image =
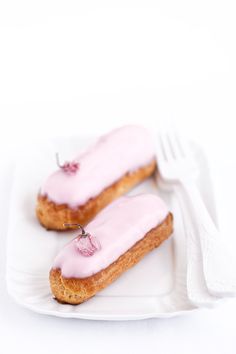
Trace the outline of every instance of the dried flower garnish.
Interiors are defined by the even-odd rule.
[[[80,224],[64,224],[64,226],[70,226],[68,227],[75,226],[76,226],[80,228],[82,233],[76,238],[75,237],[74,241],[76,248],[82,256],[88,257],[91,256],[97,251],[101,249],[101,247],[100,243],[96,237],[86,232]]]
[[[62,169],[65,173],[73,175],[74,174],[78,171],[79,167],[79,163],[76,161],[66,162],[62,165],[60,164],[59,157],[58,153],[56,153],[56,159],[58,167]]]

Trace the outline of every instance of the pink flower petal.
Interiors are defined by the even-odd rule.
[[[65,173],[70,174],[74,174],[78,171],[79,167],[79,163],[75,161],[71,161],[73,162],[65,162],[63,166],[61,166],[61,167]]]
[[[85,235],[87,236],[80,236],[75,239],[75,241],[76,247],[80,254],[87,257],[90,256],[92,256],[96,251],[101,249],[101,246],[99,242],[95,237],[90,235],[90,234]]]

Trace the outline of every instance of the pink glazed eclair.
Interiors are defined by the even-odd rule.
[[[74,161],[66,163],[55,172],[47,178],[38,195],[36,211],[37,218],[44,227],[48,229],[59,230],[64,230],[63,223],[78,223],[82,225],[86,225],[102,209],[115,199],[128,191],[133,187],[147,178],[152,175],[156,167],[155,153],[153,144],[150,135],[143,127],[135,126],[125,126],[112,131],[106,135],[101,137],[96,143],[84,152],[76,157]]]
[[[124,272],[136,264],[149,252],[160,245],[162,242],[170,236],[173,230],[173,218],[166,205],[160,198],[155,195],[149,194],[144,194],[131,197],[121,197],[112,203],[99,213],[92,222],[87,225],[84,234],[78,236],[66,245],[59,253],[55,259],[50,274],[50,282],[52,293],[57,300],[62,303],[79,304],[90,298],[110,284],[115,280]]]

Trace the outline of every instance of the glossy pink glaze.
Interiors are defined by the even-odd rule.
[[[67,278],[75,277],[76,278],[84,278],[92,275],[107,267],[116,260],[129,249],[138,241],[143,238],[146,233],[164,221],[169,212],[167,207],[163,201],[155,195],[151,194],[141,194],[141,195],[129,197],[121,197],[101,211],[92,222],[90,222],[84,230],[97,238],[101,245],[101,249],[97,251],[90,257],[84,257],[78,252],[75,239],[70,242],[60,251],[53,264],[54,269],[60,268],[63,276]]]
[[[79,164],[79,168],[77,172],[73,174],[67,174],[61,168],[48,177],[41,189],[41,195],[46,195],[48,199],[57,204],[67,204],[70,208],[75,208],[86,203],[90,198],[95,197],[99,194],[106,188],[118,180],[128,172],[133,171],[151,162],[155,155],[154,147],[149,133],[143,127],[135,126],[126,126],[117,129],[99,139],[96,143],[75,159]]]

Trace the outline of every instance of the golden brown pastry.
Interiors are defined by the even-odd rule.
[[[124,272],[136,264],[149,252],[160,245],[162,242],[170,236],[173,230],[173,217],[162,200],[154,195],[146,194],[130,197],[122,197],[105,208],[92,222],[87,225],[85,235],[79,236],[66,245],[57,256],[50,272],[50,282],[52,293],[59,302],[74,304],[79,304],[90,298],[110,284]]]
[[[97,143],[81,154],[72,162],[68,162],[63,165],[46,180],[42,187],[38,196],[36,211],[38,219],[43,226],[48,229],[63,230],[63,223],[77,223],[85,225],[103,208],[115,199],[128,191],[136,185],[152,175],[156,168],[155,151],[149,134],[143,127],[133,126],[126,126],[115,130],[99,139]]]

